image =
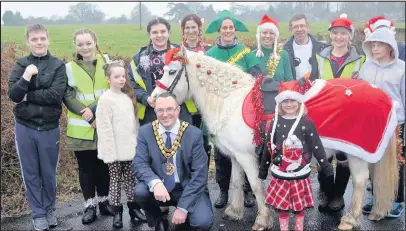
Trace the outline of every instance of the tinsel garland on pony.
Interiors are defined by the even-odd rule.
[[[264,78],[268,78],[263,75],[259,75],[256,79],[255,83],[250,94],[250,100],[254,107],[254,134],[253,141],[255,145],[262,145],[264,137],[261,136],[261,129],[264,112],[263,98],[263,94],[261,90],[260,91]],[[279,63],[280,59],[281,52],[283,51],[283,45],[278,45],[277,48],[276,55],[272,55],[269,59],[267,63],[267,68],[270,78],[272,78]],[[301,81],[300,79],[300,93],[305,94],[306,91],[310,89],[311,85],[310,80],[309,82],[310,73],[307,73]],[[267,117],[267,119],[272,119],[272,117]]]
[[[403,156],[403,140],[401,132],[401,128],[399,125],[396,130],[397,137],[396,144],[397,155],[398,165],[398,170],[400,170],[400,168],[404,167],[405,163],[405,158]]]

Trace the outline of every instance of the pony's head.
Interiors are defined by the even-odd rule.
[[[164,73],[161,79],[156,81],[156,87],[153,91],[151,95],[154,99],[160,94],[166,91],[174,95],[178,103],[181,104],[188,98],[190,88],[188,76],[186,70],[186,64],[188,63],[187,54],[187,50],[183,45],[179,48],[173,48],[168,51],[165,56],[165,60]]]

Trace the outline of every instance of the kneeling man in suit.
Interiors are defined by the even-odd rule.
[[[158,120],[140,127],[138,134],[136,152],[132,165],[133,170],[140,181],[135,188],[135,199],[145,212],[150,227],[155,227],[155,230],[167,230],[168,222],[163,216],[159,206],[177,206],[172,218],[172,224],[183,224],[188,217],[191,227],[201,230],[210,230],[213,224],[213,213],[207,185],[208,175],[208,158],[203,145],[203,138],[201,130],[179,119],[180,108],[172,94],[163,93],[155,100],[155,112]]]

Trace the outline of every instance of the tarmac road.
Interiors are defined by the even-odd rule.
[[[59,224],[54,230],[114,230],[112,226],[112,217],[107,217],[99,216],[95,222],[89,225],[84,226],[81,222],[81,218],[83,211],[83,202],[79,194],[77,199],[69,203],[57,206],[57,213]],[[318,192],[319,186],[317,180],[316,175],[312,173],[311,178],[313,189],[313,195],[315,203],[315,208],[306,210],[305,217],[305,221],[304,230],[336,230],[340,220],[342,213],[332,214],[321,214],[317,209],[320,200]],[[215,223],[212,230],[250,230],[255,220],[257,210],[256,206],[253,208],[245,209],[244,217],[241,221],[235,222],[223,220],[222,215],[225,209],[217,209],[213,208],[215,216]],[[377,222],[370,221],[363,215],[361,219],[361,226],[356,230],[405,230],[405,217],[403,212],[403,216],[397,219],[384,220]],[[1,230],[33,230],[32,225],[32,221],[30,215],[17,218],[6,218],[1,224]],[[122,230],[132,230],[136,231],[147,230],[154,230],[143,223],[131,223],[126,206],[124,206],[123,221],[124,226]],[[220,189],[212,178],[209,182],[209,189],[212,202],[216,199]],[[346,206],[343,211],[348,211],[352,190],[352,184],[349,183],[345,196]],[[279,230],[279,222],[276,214],[273,214],[273,221],[274,225],[272,230]],[[294,221],[291,216],[290,230],[294,229],[293,225]],[[170,225],[170,230],[176,230],[176,227]],[[370,193],[366,192],[366,197],[371,197]],[[172,208],[169,216],[170,218],[173,211]],[[124,194],[122,198],[125,198]]]

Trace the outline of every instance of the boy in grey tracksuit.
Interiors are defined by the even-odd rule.
[[[399,54],[398,46],[393,33],[388,27],[383,27],[375,30],[367,39],[363,44],[363,49],[366,55],[367,59],[360,71],[360,78],[367,81],[372,84],[381,89],[390,96],[395,103],[396,113],[398,124],[401,128],[403,143],[405,145],[405,133],[404,135],[405,124],[405,62],[398,58]],[[399,173],[399,184],[397,197],[394,204],[391,212],[386,216],[389,217],[396,218],[401,216],[404,210],[404,166],[401,166]],[[364,213],[371,213],[372,204],[371,202],[366,205],[363,208]],[[403,146],[403,158],[405,155],[405,150]]]
[[[54,213],[57,189],[56,178],[56,172],[59,156],[59,140],[60,134],[59,121],[62,110],[61,102],[66,88],[67,81],[65,65],[61,60],[50,55],[48,48],[49,43],[47,30],[39,24],[26,28],[26,43],[30,50],[30,55],[20,58],[14,66],[10,74],[9,87],[9,97],[13,102],[17,103],[14,108],[15,122],[15,139],[17,152],[19,157],[23,180],[26,188],[26,194],[32,213],[33,222],[35,230],[44,230],[57,225],[57,220]]]

